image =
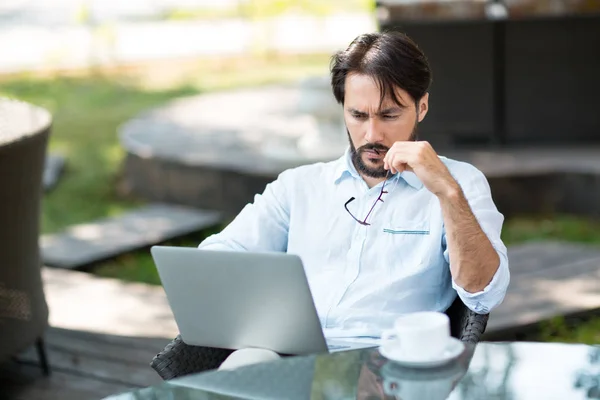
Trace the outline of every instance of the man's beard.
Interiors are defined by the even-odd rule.
[[[368,177],[375,178],[384,178],[388,175],[388,170],[384,169],[383,163],[380,167],[371,167],[365,164],[363,160],[363,155],[366,150],[374,150],[379,153],[385,153],[390,149],[382,144],[366,144],[356,149],[352,141],[348,130],[347,130],[349,142],[350,142],[351,155],[352,163],[358,172]],[[415,126],[408,141],[416,141],[418,138],[417,127],[418,123],[415,123]]]

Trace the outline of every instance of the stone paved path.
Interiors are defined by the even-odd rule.
[[[163,242],[170,239],[192,233],[215,225],[220,222],[220,213],[162,204],[153,204],[126,213],[117,217],[104,219],[74,226],[61,233],[42,236],[41,243],[43,262],[49,266],[73,269],[106,259],[134,250]]]
[[[513,332],[523,328],[527,328],[539,322],[559,315],[583,314],[587,312],[600,309],[600,248],[577,244],[556,242],[540,242],[509,247],[509,255],[511,275],[511,282],[506,297],[502,304],[491,313],[486,333],[497,335],[503,332]]]

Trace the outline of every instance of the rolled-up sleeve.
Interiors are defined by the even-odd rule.
[[[288,193],[286,189],[286,181],[290,179],[291,170],[288,170],[280,174],[276,180],[268,184],[263,193],[255,195],[254,202],[246,205],[230,224],[225,227],[220,233],[209,236],[198,247],[199,249],[210,250],[257,251],[286,251],[287,247],[290,210]]]
[[[459,183],[475,217],[494,248],[498,254],[500,261],[498,269],[489,283],[483,290],[473,293],[466,291],[452,279],[452,286],[457,292],[464,304],[476,313],[486,314],[499,305],[504,299],[510,280],[509,264],[507,250],[501,238],[501,233],[504,217],[497,209],[493,201],[489,184],[484,175],[473,167],[473,171],[469,174],[469,178]],[[446,245],[446,237],[444,232],[444,258],[449,264],[449,251]]]

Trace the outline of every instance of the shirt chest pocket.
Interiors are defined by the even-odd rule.
[[[401,266],[405,272],[415,269],[426,268],[431,257],[432,249],[431,250],[432,241],[429,218],[406,220],[396,223],[392,221],[384,225],[382,234],[389,248],[393,249],[392,253]]]
[[[408,221],[403,223],[397,224],[390,223],[383,227],[383,231],[385,234],[392,235],[402,235],[405,237],[410,237],[413,235],[429,235],[430,232],[429,227],[429,219],[422,219],[424,220],[412,221]]]

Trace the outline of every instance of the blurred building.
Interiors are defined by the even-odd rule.
[[[408,0],[379,0],[377,4],[377,17],[380,29],[394,29],[404,31],[415,40],[428,56],[433,68],[434,81],[431,91],[431,112],[420,128],[427,138],[438,145],[458,146],[556,144],[600,144],[600,119],[597,115],[597,98],[600,88],[600,1],[576,0],[506,0],[502,1],[464,0],[414,1]]]

